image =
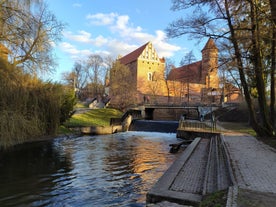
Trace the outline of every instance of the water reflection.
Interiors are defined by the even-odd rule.
[[[45,142],[41,143],[37,143],[21,145],[16,147],[15,148],[0,154],[0,163],[1,167],[0,176],[0,202],[2,207],[6,205],[11,206],[24,206],[24,203],[37,200],[41,200],[45,192],[50,191],[55,187],[55,180],[65,175],[71,171],[71,163],[66,158],[66,156],[60,156],[59,150],[49,142]]]
[[[57,139],[52,141],[20,145],[9,151],[0,153],[0,200],[1,206],[143,206],[145,203],[145,197],[146,193],[150,188],[169,166],[177,155],[173,154],[169,154],[169,144],[176,141],[175,134],[131,132],[104,136],[94,136],[81,137],[73,139]]]

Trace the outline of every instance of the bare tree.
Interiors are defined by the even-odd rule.
[[[65,82],[73,88],[74,88],[75,93],[78,98],[83,98],[83,91],[85,87],[88,83],[88,75],[86,71],[86,68],[84,64],[80,62],[75,62],[75,63],[71,72],[69,72],[63,73],[63,78]]]
[[[10,57],[11,55],[12,65],[19,66],[24,70],[35,74],[42,71],[49,71],[53,70],[54,60],[52,52],[52,48],[55,42],[59,40],[64,26],[65,25],[57,20],[55,16],[51,13],[43,2],[38,0],[34,1],[29,0],[27,1],[14,0],[2,1],[0,3],[0,42],[6,45],[11,52]]]
[[[92,86],[92,91],[93,96],[95,96],[99,94],[103,94],[102,87],[103,89],[104,77],[105,77],[104,70],[105,68],[103,62],[104,64],[103,58],[99,55],[91,55],[88,57],[87,64],[87,70],[88,76],[90,79],[90,83]]]
[[[196,59],[193,53],[193,51],[188,52],[183,58],[182,58],[180,62],[180,66],[191,64],[191,63],[196,61]]]
[[[170,99],[170,91],[171,93],[168,81],[168,77],[170,72],[174,67],[175,69],[175,63],[170,59],[166,59],[165,72],[165,81],[167,92],[168,102],[169,104],[171,100]]]
[[[268,1],[264,1],[261,3],[251,0],[243,1],[221,0],[212,0],[208,1],[204,0],[190,1],[173,0],[172,10],[180,10],[194,7],[198,11],[193,13],[193,17],[188,17],[179,19],[170,24],[167,30],[168,37],[177,37],[186,34],[190,34],[193,38],[211,37],[215,39],[219,39],[227,43],[232,46],[232,61],[236,63],[236,67],[239,73],[241,83],[251,118],[251,124],[253,128],[259,136],[275,136],[275,130],[271,121],[266,94],[268,71],[265,67],[266,56],[268,48],[270,48],[270,44],[267,40],[272,38],[270,33],[271,27],[270,21],[267,14],[269,10]],[[253,84],[257,91],[258,105],[260,112],[261,123],[258,121],[250,90]],[[270,79],[275,79],[275,75],[271,75]]]
[[[136,91],[133,76],[130,71],[128,67],[122,64],[118,61],[115,61],[110,71],[110,88],[111,102],[120,109],[123,110],[129,105],[135,103]]]
[[[105,75],[105,79],[104,83],[105,89],[105,95],[104,93],[105,97],[107,95],[109,95],[109,91],[110,79],[110,71],[114,62],[114,59],[110,56],[108,56],[104,58],[105,68],[106,66]]]

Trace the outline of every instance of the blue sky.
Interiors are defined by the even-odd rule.
[[[172,4],[170,0],[77,0],[46,0],[50,10],[55,14],[58,19],[66,24],[62,39],[55,47],[55,52],[57,59],[58,66],[56,72],[50,76],[51,80],[57,81],[61,80],[61,74],[72,69],[75,61],[84,60],[91,54],[98,54],[104,56],[108,55],[115,58],[119,55],[125,55],[151,40],[160,57],[170,58],[178,66],[181,59],[186,53],[192,50],[197,59],[201,59],[201,54],[200,52],[207,40],[207,39],[200,43],[196,40],[189,40],[187,36],[183,36],[179,38],[168,39],[164,31],[168,24],[182,16],[183,18],[187,15],[183,11],[179,12],[175,12],[170,10]]]

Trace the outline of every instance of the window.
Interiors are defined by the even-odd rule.
[[[153,76],[151,72],[149,72],[148,75],[148,80],[151,81],[153,80]]]

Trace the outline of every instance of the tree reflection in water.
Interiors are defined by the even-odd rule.
[[[131,206],[129,205],[142,206],[145,204],[145,196],[147,192],[151,187],[175,159],[177,154],[169,154],[169,144],[176,142],[175,134],[140,132],[129,132],[110,135],[100,136],[87,136],[71,139],[57,139],[50,141],[24,144],[0,153],[0,200],[1,206]]]

